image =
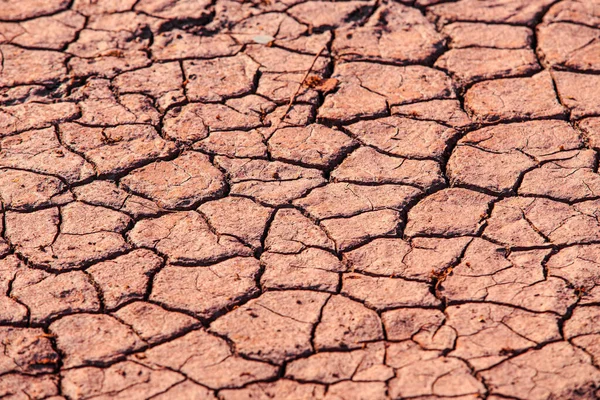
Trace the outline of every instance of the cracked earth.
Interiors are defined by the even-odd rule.
[[[324,399],[329,400],[428,399],[600,399],[600,73],[600,2],[596,0],[358,0],[333,2],[308,0],[0,0],[0,397],[8,399]]]

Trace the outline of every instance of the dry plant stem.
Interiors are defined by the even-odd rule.
[[[302,79],[293,95],[292,95],[285,111],[279,120],[282,121],[286,117],[290,110],[296,98],[317,60],[326,48],[326,46],[323,46],[316,55],[313,60],[311,64]]]

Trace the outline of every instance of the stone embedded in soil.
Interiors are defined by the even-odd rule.
[[[210,325],[210,329],[218,334],[223,335],[233,342],[238,352],[252,359],[262,360],[280,364],[287,360],[311,353],[313,349],[311,342],[312,327],[317,323],[322,307],[329,297],[327,294],[309,291],[270,291],[262,294],[259,298],[252,300],[218,319]]]
[[[165,305],[169,308],[183,310],[203,318],[208,319],[235,306],[239,303],[257,294],[256,279],[260,269],[258,261],[252,258],[235,258],[212,265],[198,267],[184,266],[166,266],[154,276],[152,291],[150,295],[151,300]]]
[[[212,232],[209,225],[199,213],[191,211],[167,214],[154,219],[148,219],[139,221],[128,234],[129,238],[134,245],[156,249],[159,253],[163,254],[173,263],[187,264],[216,262],[226,258],[238,255],[243,256],[251,255],[250,249],[241,244],[238,240],[226,235],[219,236]]]
[[[190,207],[201,202],[222,196],[226,189],[226,183],[222,172],[211,164],[208,156],[195,152],[187,152],[170,161],[159,161],[141,168],[134,170],[120,180],[121,185],[131,192],[140,194],[155,201],[160,207],[168,209],[180,209]]]

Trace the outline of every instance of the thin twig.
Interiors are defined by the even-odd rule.
[[[306,72],[304,76],[290,100],[285,111],[280,118],[280,122],[286,117],[290,110],[296,98],[317,60],[325,49],[327,48],[327,46],[323,46],[316,55],[313,60],[309,68]]]

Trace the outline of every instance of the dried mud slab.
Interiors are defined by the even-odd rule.
[[[449,46],[453,48],[465,48],[478,47],[500,49],[522,49],[530,46],[532,42],[532,36],[533,32],[529,28],[505,24],[491,24],[472,22],[456,22],[444,26],[442,32],[450,37],[450,41]]]
[[[543,198],[534,198],[516,197],[503,200],[495,204],[484,234],[493,240],[515,247],[543,246],[551,243],[562,244],[573,244],[591,242],[595,240],[600,230],[600,225],[594,213],[597,206],[597,201],[588,201],[571,205]],[[553,214],[553,218],[546,217]]]
[[[479,231],[485,220],[491,201],[495,198],[481,193],[458,188],[453,188],[440,191],[427,197],[409,211],[405,234],[409,236],[424,235],[439,235],[448,237],[466,235],[475,235]]]
[[[222,172],[212,165],[207,156],[199,153],[191,152],[180,156],[176,160],[159,162],[154,163],[133,171],[120,180],[121,185],[127,190],[153,200],[160,206],[167,209],[176,209],[190,207],[204,201],[219,197],[224,193],[226,186]]]
[[[332,48],[333,53],[342,59],[355,60],[366,60],[390,62],[403,64],[426,63],[434,57],[444,48],[444,38],[433,26],[418,10],[393,2],[379,8],[369,19],[365,24],[359,27],[353,27],[338,30]]]
[[[42,400],[72,399],[345,400],[591,399],[600,397],[600,176],[598,168],[600,145],[600,0],[250,0],[21,0],[0,2],[0,398]]]
[[[523,390],[527,390],[531,399],[541,399],[553,394],[569,397],[576,396],[594,396],[595,388],[595,381],[600,378],[598,370],[589,363],[590,357],[587,353],[565,342],[548,344],[540,349],[525,353],[482,374],[493,386],[493,392],[509,396],[514,395]],[[540,376],[539,367],[539,361],[549,354],[553,355],[545,361],[545,367]],[[521,377],[515,380],[509,378],[511,371],[518,371],[522,373]]]
[[[212,262],[236,255],[251,255],[250,250],[233,237],[215,234],[206,221],[199,213],[191,211],[184,211],[168,214],[157,218],[143,220],[137,223],[129,233],[129,238],[136,246],[152,248],[165,255],[171,262],[184,264]]]
[[[121,234],[128,226],[132,220],[125,214],[102,207],[88,205],[84,203],[74,202],[60,208],[50,208],[29,213],[7,212],[6,217],[6,236],[9,242],[13,244],[17,253],[24,257],[34,265],[59,270],[66,270],[80,268],[100,260],[118,255],[130,247]]]
[[[546,185],[549,174],[544,166],[572,163],[575,158],[584,151],[576,151],[584,146],[577,132],[565,121],[550,120],[548,121],[531,121],[519,123],[502,124],[470,132],[458,142],[448,162],[447,173],[453,184],[475,187],[499,194],[514,192],[520,184],[519,190],[527,190],[530,181]],[[537,179],[533,178],[532,174],[543,174]],[[572,167],[582,167],[581,163]],[[543,167],[536,170],[535,167]]]
[[[555,93],[552,79],[549,73],[544,71],[531,77],[525,78],[519,78],[501,79],[483,82],[473,85],[465,95],[465,107],[470,114],[474,121],[482,123],[517,120],[548,118],[558,118],[563,116],[565,111],[563,107],[559,102]]]
[[[587,71],[591,72],[598,71],[598,64],[600,60],[598,55],[600,48],[598,44],[598,38],[600,34],[600,29],[594,29],[590,27],[569,23],[564,23],[560,22],[546,25],[541,25],[538,29],[538,47],[545,63],[549,66],[560,67],[578,71]]]
[[[432,18],[443,24],[456,21],[482,22],[495,23],[509,23],[517,25],[521,25],[532,24],[535,19],[542,14],[545,8],[552,4],[552,0],[535,0],[531,1],[523,0],[513,0],[509,1],[495,0],[488,3],[482,3],[475,0],[459,0],[461,1],[445,4],[434,5],[428,9]]]
[[[216,314],[232,307],[257,293],[256,278],[259,272],[258,261],[251,258],[234,258],[229,260],[206,267],[168,266],[158,272],[153,281],[153,290],[150,299],[159,303],[164,304],[170,308],[184,310],[207,320]]]
[[[556,84],[557,90],[559,97],[566,107],[571,111],[571,115],[575,118],[580,118],[586,116],[600,115],[600,104],[597,97],[592,94],[600,87],[600,76],[591,74],[586,74],[557,71],[553,73]]]
[[[306,354],[312,351],[311,335],[322,308],[329,296],[323,293],[307,291],[284,291],[280,292],[268,292],[227,314],[211,324],[211,330],[219,334],[224,335],[234,342],[238,351],[253,359],[268,361],[279,364],[291,358]]]

